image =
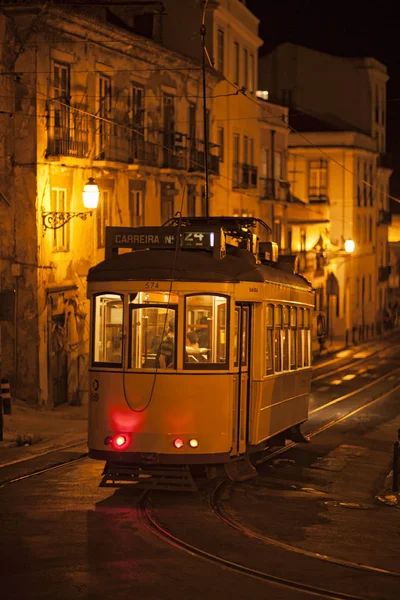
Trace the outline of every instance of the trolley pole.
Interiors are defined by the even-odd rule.
[[[204,134],[204,158],[205,180],[205,207],[206,217],[209,217],[209,183],[208,160],[208,142],[207,119],[206,90],[206,67],[205,63],[206,55],[205,37],[206,33],[205,20],[206,9],[208,0],[203,0],[203,8],[202,23],[200,31],[202,39],[202,72],[203,94],[203,112]]]
[[[399,466],[400,444],[400,429],[398,429],[398,440],[394,443],[393,456],[393,473],[392,490],[395,494],[399,492]]]

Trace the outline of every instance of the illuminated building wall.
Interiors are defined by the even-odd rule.
[[[256,215],[260,211],[259,200],[260,189],[259,172],[260,129],[259,124],[260,110],[256,99],[258,64],[258,49],[263,42],[258,36],[258,27],[259,21],[244,4],[238,0],[221,0],[208,3],[205,20],[206,32],[205,41],[208,54],[217,72],[222,76],[214,91],[212,137],[218,141],[222,150],[220,165],[220,176],[215,185],[210,203],[212,215]],[[183,3],[179,0],[164,0],[166,11],[163,30],[163,43],[170,47],[202,60],[202,41],[200,33],[202,18],[202,5],[191,2]],[[236,90],[243,87],[254,103]],[[181,22],[185,22],[185,32],[181,26]],[[187,31],[192,32],[189,37]],[[202,127],[203,121],[198,126]]]
[[[16,318],[1,323],[2,373],[15,380],[15,397],[52,406],[63,402],[80,403],[85,399],[89,321],[89,306],[86,300],[86,277],[88,268],[104,258],[104,229],[106,225],[158,225],[178,212],[204,214],[204,146],[201,130],[195,135],[189,124],[201,121],[201,71],[198,63],[112,22],[106,22],[102,11],[88,14],[40,4],[33,10],[20,6],[6,8],[0,18],[0,32],[7,32],[7,44],[1,44],[1,65],[4,75],[0,76],[1,108],[10,112],[12,118],[1,116],[1,156],[8,157],[2,164],[0,181],[1,289],[16,289]],[[75,217],[58,229],[44,228],[43,220],[48,212],[83,212],[82,189],[89,177],[94,177],[100,188],[100,206],[84,219]],[[215,172],[213,182],[218,176],[218,159],[214,147],[209,161]],[[207,93],[210,97],[217,78],[210,73],[207,79]],[[26,43],[19,47],[16,37],[26,35]]]
[[[350,59],[332,56],[291,44],[281,44],[271,53],[260,60],[260,78],[263,88],[268,89],[271,98],[288,105],[290,127],[288,176],[291,187],[291,203],[288,209],[288,224],[292,246],[298,254],[299,269],[316,287],[317,308],[327,313],[329,331],[328,338],[355,342],[381,331],[384,311],[388,303],[388,284],[389,274],[388,251],[389,199],[390,160],[386,153],[386,67],[372,58]],[[355,241],[354,254],[346,255],[343,244],[348,238]]]

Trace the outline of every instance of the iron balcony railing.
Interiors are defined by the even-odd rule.
[[[256,166],[245,163],[233,162],[233,188],[257,188],[257,174],[258,174]]]
[[[192,139],[188,138],[189,156],[189,161],[188,170],[194,172],[199,172],[204,173],[205,169],[205,162],[204,141],[200,139]],[[219,145],[209,143],[208,145],[207,164],[209,172],[215,175],[219,175],[219,164],[220,160],[219,155]]]
[[[260,178],[260,191],[261,199],[269,199],[286,201],[290,201],[290,185],[288,181],[280,179],[270,178]]]
[[[55,102],[49,102],[48,108],[47,128],[48,132],[46,156],[62,156],[87,157],[89,154],[89,133],[88,116],[74,111],[72,107]]]
[[[309,202],[312,203],[325,203],[329,202],[329,199],[327,189],[324,187],[318,187],[310,186],[308,189],[308,194]]]
[[[160,145],[152,142],[146,141],[143,136],[133,135],[130,140],[129,149],[129,163],[145,165],[156,167],[159,165],[160,159]]]

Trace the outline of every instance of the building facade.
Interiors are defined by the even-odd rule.
[[[272,97],[290,107],[289,165],[288,170],[292,201],[288,209],[288,246],[299,255],[299,270],[310,279],[316,289],[316,309],[326,314],[328,340],[339,339],[355,343],[381,331],[388,302],[389,258],[388,254],[389,198],[390,160],[386,153],[386,85],[388,78],[386,67],[372,58],[351,59],[333,56],[285,42],[260,61],[260,79],[262,87],[268,90]],[[345,253],[346,240],[355,241],[355,249],[351,254]]]
[[[213,92],[213,114],[216,126],[217,141],[220,149],[220,175],[213,191],[211,205],[213,215],[256,215],[259,210],[259,176],[258,172],[260,144],[259,117],[260,111],[256,101],[258,62],[258,48],[263,44],[258,35],[259,19],[246,7],[246,3],[239,0],[219,0],[208,3],[204,18],[205,30],[206,60],[210,62],[221,78]],[[183,3],[179,0],[162,0],[166,10],[163,19],[163,44],[197,59],[202,60],[203,49],[201,31],[203,3],[194,1]],[[249,98],[237,91],[242,88]],[[181,22],[185,22],[185,32],[182,31]]]
[[[3,308],[1,312],[1,374],[11,379],[15,396],[25,400],[51,406],[64,402],[78,404],[85,400],[88,343],[89,309],[86,299],[86,276],[89,268],[104,258],[105,230],[106,225],[125,226],[159,225],[177,213],[196,215],[205,214],[204,177],[204,142],[202,130],[194,126],[202,120],[201,65],[193,59],[166,48],[153,39],[159,20],[138,20],[139,36],[131,23],[122,21],[124,15],[101,8],[71,8],[32,2],[15,4],[2,2],[0,60],[1,67],[0,82],[1,173],[0,182],[0,287]],[[219,169],[218,150],[211,98],[209,102],[210,145],[208,158],[211,192]],[[89,178],[94,178],[100,189],[99,206],[89,214],[82,206],[82,189]],[[219,77],[210,72],[207,78],[207,95],[211,97]]]

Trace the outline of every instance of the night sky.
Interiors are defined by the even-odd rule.
[[[261,20],[259,33],[265,44],[260,50],[262,54],[271,50],[278,44],[287,41],[304,45],[321,51],[343,56],[372,56],[387,66],[389,76],[388,89],[387,151],[392,154],[395,171],[391,179],[391,194],[400,198],[400,20],[396,15],[397,2],[384,0],[372,3],[350,0],[329,2],[310,0],[247,0],[247,7]],[[394,203],[397,210],[400,204]]]

